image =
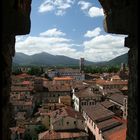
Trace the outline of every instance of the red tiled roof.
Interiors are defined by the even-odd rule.
[[[73,80],[74,78],[67,76],[65,77],[54,77],[55,82],[56,81],[63,80]]]
[[[108,108],[114,106],[115,104],[107,100],[106,100],[102,102],[101,101],[101,105],[102,105],[106,108]]]
[[[103,106],[101,104],[97,103],[96,105],[90,106],[83,106],[82,109],[93,121],[99,121],[103,120],[107,118],[110,118],[114,116],[114,113]]]
[[[127,125],[127,119],[119,118],[121,117],[114,116],[113,118]]]
[[[69,117],[76,118],[81,120],[85,120],[84,119],[81,113],[77,111],[76,112],[73,108],[66,106],[68,107],[64,107],[60,109],[56,109],[58,110],[52,112],[51,115],[51,119],[52,117],[53,123],[54,123],[61,119],[63,118],[61,117]]]
[[[126,130],[128,129],[124,128],[122,129],[121,129],[113,133],[108,136],[108,140],[126,140]]]
[[[49,131],[45,131],[47,132],[40,133],[39,136],[39,140],[56,140],[73,138],[86,137],[88,136],[88,134],[84,132],[61,132]]]
[[[31,75],[24,73],[17,75],[17,77],[33,77]]]
[[[60,85],[56,84],[54,85],[48,85],[48,87],[47,87],[49,91],[69,91],[70,92],[71,91],[71,87],[67,85]]]
[[[97,79],[96,82],[96,84],[102,84],[106,82],[106,80],[101,79]]]
[[[64,96],[59,96],[60,100],[64,100],[67,101],[67,100],[71,101],[71,97],[68,95]]]
[[[94,92],[92,91],[91,90],[88,86],[88,88],[83,89],[78,92],[76,92],[74,93],[76,97],[81,98],[92,98],[96,99],[97,97],[97,99],[101,98],[101,95],[99,94],[92,93]]]
[[[31,85],[31,82],[29,81],[23,81],[22,84],[25,85]]]
[[[125,89],[125,91],[129,89],[127,88],[129,87],[125,86],[121,89],[120,90],[124,91]]]
[[[112,79],[119,80],[121,79],[119,75],[115,75],[111,77]]]
[[[25,91],[23,92],[28,91],[33,91],[33,87],[32,86],[28,87],[16,86],[12,86],[11,89],[12,92],[21,92]]]
[[[109,98],[109,99],[118,103],[122,105],[123,105],[124,99],[125,98],[129,97],[126,95],[121,94],[117,93],[115,93],[107,97]]]
[[[110,81],[99,79],[101,80],[97,79],[99,80],[96,80],[96,84],[103,85],[127,85],[128,83],[128,81],[127,80],[123,80],[122,82],[122,80],[116,81]]]
[[[104,138],[107,140],[126,140],[126,135],[127,125],[125,121],[125,123],[119,119],[115,117],[113,118],[115,119],[122,123],[122,125],[115,127],[104,132],[103,133]]]
[[[97,123],[98,127],[102,132],[108,130],[109,128],[113,128],[122,124],[119,120],[112,118],[105,120],[101,122]]]

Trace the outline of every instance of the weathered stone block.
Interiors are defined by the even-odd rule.
[[[2,5],[2,12],[4,16],[2,17],[3,33],[11,33],[17,35],[21,35],[28,34],[30,32],[30,28],[31,24],[30,18],[31,4],[31,0],[5,0],[5,1],[3,0]]]

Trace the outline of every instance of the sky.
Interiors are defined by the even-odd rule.
[[[105,32],[103,26],[104,15],[103,10],[98,0],[32,0],[31,11],[31,16],[30,14],[31,22],[31,29],[29,34],[21,36],[16,36],[16,52],[21,52],[30,55],[38,53],[45,52],[49,53],[53,55],[62,55],[78,59],[82,57],[87,60],[95,62],[106,61],[110,60],[118,56],[128,52],[129,49],[126,47],[124,47],[124,39],[127,35],[120,35],[110,34]]]

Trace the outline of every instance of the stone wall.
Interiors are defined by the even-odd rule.
[[[137,70],[138,66],[137,61],[138,63],[138,55],[137,34],[134,32],[137,31],[137,5],[136,0],[99,0],[104,9],[105,14],[105,28],[106,32],[123,34],[127,34],[129,37],[125,39],[125,46],[130,47],[129,56],[129,66],[130,72],[129,79],[128,94],[129,92],[128,99],[128,123],[127,136],[127,140],[137,140],[137,113],[138,115],[137,108],[137,104],[138,96],[137,85],[138,75]],[[30,12],[31,0],[2,0],[2,16],[3,14],[2,23],[2,27],[3,31],[1,49],[0,53],[1,67],[1,96],[0,94],[1,99],[2,117],[2,121],[1,125],[2,131],[1,140],[9,140],[9,133],[10,119],[9,100],[11,81],[12,56],[14,55],[15,40],[15,36],[20,34],[21,35],[30,33]]]
[[[10,91],[11,85],[11,80],[12,60],[13,55],[14,57],[15,51],[15,36],[17,35],[21,35],[28,34],[30,31],[30,25],[31,27],[30,18],[31,4],[31,0],[3,0],[1,1],[2,11],[2,18],[1,16],[2,22],[1,21],[2,27],[2,35],[1,40],[2,40],[0,48],[1,71],[1,79],[0,77],[1,83],[1,96],[0,94],[2,115],[1,117],[2,121],[1,124],[2,132],[0,136],[1,136],[0,140],[9,140],[10,138],[9,128],[12,124],[13,123],[11,119],[11,106],[9,102]]]
[[[137,85],[138,77],[138,53],[137,34],[138,27],[137,22],[138,22],[137,18],[137,10],[138,12],[137,5],[137,0],[99,0],[104,10],[105,17],[104,22],[104,27],[105,31],[109,33],[122,34],[128,35],[129,36],[125,38],[125,46],[129,48],[130,48],[128,55],[129,74],[128,89],[128,120],[127,135],[126,140],[136,140],[139,138],[137,137],[138,131],[137,133],[138,125],[138,107],[137,109],[138,91]]]
[[[2,79],[1,84],[2,88],[1,97],[2,116],[2,135],[3,133],[2,138],[4,140],[8,140],[9,138],[8,130],[10,125],[10,123],[9,121],[11,116],[10,115],[9,98],[11,83],[11,75],[12,61],[12,57],[14,54],[15,38],[15,36],[13,35],[5,35],[4,37],[3,35],[2,41],[1,52],[0,50],[1,56],[1,63],[2,67],[1,68]]]
[[[138,102],[138,47],[137,40],[131,40],[133,39],[128,37],[126,43],[124,44],[130,48],[130,49],[128,53],[128,59],[129,71],[129,75],[128,92],[128,118],[127,135],[127,139],[125,140],[137,140],[138,138],[138,104],[137,106]]]

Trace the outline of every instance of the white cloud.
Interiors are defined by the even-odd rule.
[[[39,8],[39,12],[42,12],[40,13],[45,12],[53,11],[54,10],[54,6],[49,3],[47,3],[47,1],[43,3],[42,3]]]
[[[78,4],[79,5],[81,6],[81,10],[87,10],[91,5],[91,3],[83,1],[79,1]]]
[[[78,59],[81,57],[83,57],[88,60],[96,62],[101,61],[107,61],[116,57],[127,52],[128,52],[128,48],[124,47],[124,37],[126,36],[120,35],[104,34],[106,35],[99,34],[89,39],[90,40],[83,41],[83,44],[76,44],[70,39],[65,36],[62,35],[66,34],[57,29],[55,29],[54,32],[57,32],[58,30],[58,36],[54,36],[50,33],[49,35],[48,32],[53,30],[51,29],[47,31],[41,36],[41,34],[40,32],[40,36],[28,36],[24,38],[23,39],[20,35],[19,38],[17,35],[16,48],[16,52],[22,52],[29,55],[42,52],[46,52],[55,55],[63,55],[74,58]],[[47,33],[47,36],[44,34]]]
[[[59,49],[58,48],[61,50],[67,50],[69,49],[73,50],[68,46],[70,46],[69,42],[72,40],[64,38],[58,37],[36,37],[30,36],[28,37],[23,41],[17,42],[16,43],[16,51],[18,52],[22,52],[28,54],[33,54],[38,53],[44,51],[49,52],[47,53],[51,53],[53,52],[54,54],[61,53],[58,51],[54,51]]]
[[[72,40],[65,37],[61,37],[65,35],[65,33],[64,33],[59,30],[55,28],[53,29],[51,29],[42,33],[40,33],[40,36],[29,36],[25,38],[23,39],[25,40],[18,40],[19,38],[17,35],[16,48],[16,52],[22,52],[26,54],[31,55],[37,53],[43,52],[47,52],[54,55],[63,55],[75,58],[80,58],[80,57],[82,54],[82,52],[77,51],[75,47],[79,46],[79,44],[74,44]]]
[[[94,37],[99,35],[101,31],[102,30],[98,27],[96,28],[95,29],[91,31],[87,31],[85,35],[83,36],[88,37]]]
[[[107,61],[118,56],[127,52],[128,50],[128,48],[124,47],[124,37],[126,36],[112,35],[108,34],[106,35],[100,35],[95,37],[88,41],[85,41],[83,42],[84,48],[85,49],[84,52],[86,55],[85,57],[89,59],[89,60],[96,61]]]
[[[55,36],[53,37],[60,36],[65,36],[65,33],[62,32],[56,28],[52,28],[54,29],[50,29],[44,32],[40,33],[40,36],[49,36],[47,37]]]
[[[94,5],[86,1],[82,0],[83,1],[79,1],[78,4],[79,6],[80,4],[81,9],[84,13],[90,17],[97,17],[105,15],[104,14],[103,10],[104,9],[100,8],[93,6]]]
[[[72,6],[68,3],[63,3],[61,6],[61,3],[58,7],[58,9],[66,9],[71,7]]]
[[[70,8],[75,1],[76,0],[45,0],[40,6],[38,11],[41,13],[45,12],[54,11],[55,14],[58,15],[62,15],[60,16],[64,15],[67,9]]]
[[[16,42],[19,42],[24,40],[30,35],[20,35],[16,36]]]
[[[104,15],[103,10],[102,8],[95,7],[91,7],[88,12],[88,13],[90,17],[94,17],[103,16]]]

